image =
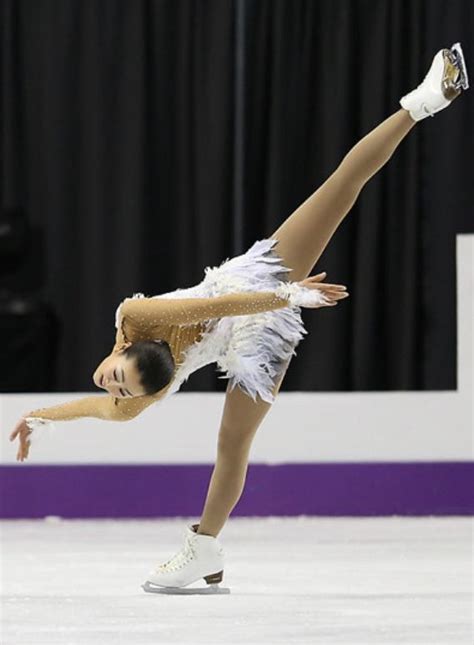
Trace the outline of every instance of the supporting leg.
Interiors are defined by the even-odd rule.
[[[237,387],[232,391],[227,390],[224,408],[218,440],[217,460],[211,477],[206,500],[199,527],[197,532],[217,537],[239,499],[244,488],[248,466],[248,461],[251,445],[256,432],[272,405],[260,399],[256,402]],[[274,397],[279,390],[288,366],[288,361],[273,390]]]
[[[279,240],[276,250],[286,266],[292,269],[290,276],[291,281],[301,280],[308,276],[339,225],[352,207],[364,185],[390,158],[400,143],[416,124],[405,109],[400,109],[385,120],[360,140],[348,153],[335,171],[314,193],[293,212],[271,237]]]

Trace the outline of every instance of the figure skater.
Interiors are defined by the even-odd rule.
[[[252,440],[278,392],[295,347],[306,333],[300,315],[301,307],[313,308],[336,305],[348,295],[345,286],[325,283],[326,274],[309,275],[338,226],[352,207],[365,184],[390,158],[400,143],[417,122],[445,108],[470,85],[460,43],[456,44],[438,51],[424,80],[418,87],[400,99],[400,108],[360,140],[346,155],[333,173],[270,237],[256,242],[246,253],[226,261],[218,267],[206,268],[204,280],[196,286],[148,298],[139,293],[124,300],[116,311],[116,342],[110,354],[98,366],[93,376],[94,383],[109,394],[102,396],[92,396],[53,407],[31,411],[19,421],[9,439],[19,438],[17,460],[23,461],[28,457],[31,439],[41,426],[52,421],[88,417],[117,421],[132,419],[152,403],[163,399],[176,391],[192,372],[213,361],[229,380],[218,438],[218,452],[200,522],[185,529],[183,548],[169,560],[153,569],[143,587],[147,591],[170,593],[229,592],[219,587],[224,572],[224,552],[217,538],[243,491]],[[208,586],[196,589],[186,587],[203,578]]]

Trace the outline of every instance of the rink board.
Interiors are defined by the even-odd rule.
[[[437,463],[296,464],[278,465],[250,464],[244,492],[232,515],[237,516],[390,516],[473,515],[474,511],[472,484],[474,480],[474,464],[466,462]],[[3,467],[1,477],[0,517],[9,519],[54,516],[66,518],[130,518],[192,516],[200,516],[212,469],[211,465],[91,466],[32,466],[25,468]]]

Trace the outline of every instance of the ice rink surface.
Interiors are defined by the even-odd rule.
[[[454,645],[474,642],[472,619],[472,519],[468,518],[300,518],[230,519],[219,536],[227,557],[223,586],[231,587],[231,595],[211,596],[165,596],[145,593],[140,587],[152,565],[164,562],[181,547],[184,527],[199,518],[160,520],[73,520],[1,521],[1,620],[0,641],[2,645],[159,644],[237,643],[383,644],[422,644]]]

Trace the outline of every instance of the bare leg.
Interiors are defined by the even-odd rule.
[[[358,142],[347,154],[338,167],[318,189],[290,215],[271,237],[279,240],[276,250],[285,265],[292,269],[290,276],[291,281],[301,280],[308,276],[337,228],[354,204],[362,188],[373,175],[388,161],[399,144],[417,122],[412,119],[406,110],[400,109],[381,123]]]
[[[279,228],[271,237],[279,240],[277,251],[286,266],[292,269],[291,280],[301,280],[309,274],[340,223],[351,208],[363,186],[389,159],[400,142],[416,123],[405,110],[401,109],[385,120],[352,148],[335,171],[318,190],[309,197]],[[272,405],[261,400],[255,402],[236,387],[232,392],[227,392],[219,435],[217,460],[212,475],[198,533],[217,536],[240,497],[245,484],[250,448],[257,430]],[[274,388],[274,395],[278,392],[284,377],[284,373]]]

